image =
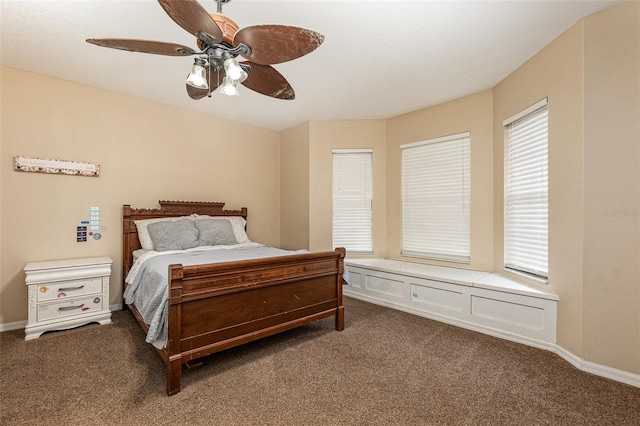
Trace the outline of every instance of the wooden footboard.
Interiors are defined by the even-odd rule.
[[[344,310],[342,298],[342,278],[345,249],[339,247],[334,251],[300,254],[222,263],[191,266],[169,265],[169,283],[168,341],[166,348],[157,350],[167,365],[167,395],[173,395],[180,391],[182,364],[216,352],[306,324],[324,318],[335,316],[335,330],[344,330]],[[224,203],[160,201],[161,209],[133,209],[128,205],[123,206],[123,272],[125,278],[132,263],[132,252],[141,247],[134,222],[141,219],[185,216],[193,213],[215,216],[240,216],[246,219],[248,210],[223,210]],[[148,327],[134,305],[131,310],[146,333]]]
[[[342,301],[342,281],[344,249],[338,249],[333,252],[312,253],[226,263],[184,267],[177,265],[170,265],[169,330],[166,352],[167,368],[167,392],[170,396],[180,391],[181,365],[206,355],[303,325],[326,317],[335,316],[335,330],[344,330],[344,309]]]

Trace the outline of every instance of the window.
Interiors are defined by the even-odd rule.
[[[333,210],[333,247],[344,247],[348,253],[373,253],[372,232],[372,149],[334,149],[333,154],[333,188],[332,192]]]
[[[539,102],[503,122],[505,129],[504,230],[505,237],[504,244],[505,268],[522,272],[546,279],[548,275],[548,127],[547,98]]]
[[[401,146],[402,158],[402,205],[403,212],[402,255],[466,263],[470,263],[470,132],[458,134]]]

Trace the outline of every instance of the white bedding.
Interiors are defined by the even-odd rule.
[[[136,253],[137,259],[132,266],[125,280],[127,285],[124,295],[125,304],[134,304],[150,328],[145,340],[159,348],[165,348],[167,337],[168,293],[168,265],[180,263],[184,266],[278,256],[308,252],[306,250],[290,251],[275,248],[252,242],[246,242],[242,244],[218,246],[203,246],[185,250],[177,250],[160,252],[151,250],[140,251]]]
[[[132,256],[134,264],[144,253],[145,253],[149,251],[150,250],[141,249],[137,249],[132,252]]]

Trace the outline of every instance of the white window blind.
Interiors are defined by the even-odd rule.
[[[402,158],[402,188],[403,220],[402,255],[470,263],[470,132],[463,133],[401,146]]]
[[[363,149],[341,150],[335,149],[333,153],[333,188],[332,192],[333,208],[332,226],[333,230],[333,247],[344,247],[348,253],[373,253],[372,232],[372,149]]]
[[[504,249],[505,267],[511,269],[544,278],[548,277],[548,123],[547,100],[545,99],[504,122],[505,130],[505,195],[504,203],[505,213],[504,217],[505,239]]]

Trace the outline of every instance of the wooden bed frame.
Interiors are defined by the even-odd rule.
[[[169,283],[168,341],[166,348],[157,350],[167,366],[167,395],[173,395],[180,391],[182,364],[191,362],[201,357],[331,316],[335,316],[335,330],[344,330],[344,310],[342,296],[342,278],[345,249],[338,248],[334,251],[311,253],[192,266],[169,265]],[[208,202],[159,201],[160,209],[135,209],[128,205],[123,205],[123,293],[126,285],[124,281],[133,263],[132,252],[141,247],[134,220],[185,216],[193,213],[215,216],[241,216],[246,219],[248,210],[223,210],[224,203]],[[130,309],[146,333],[149,328],[134,305],[129,305]]]

